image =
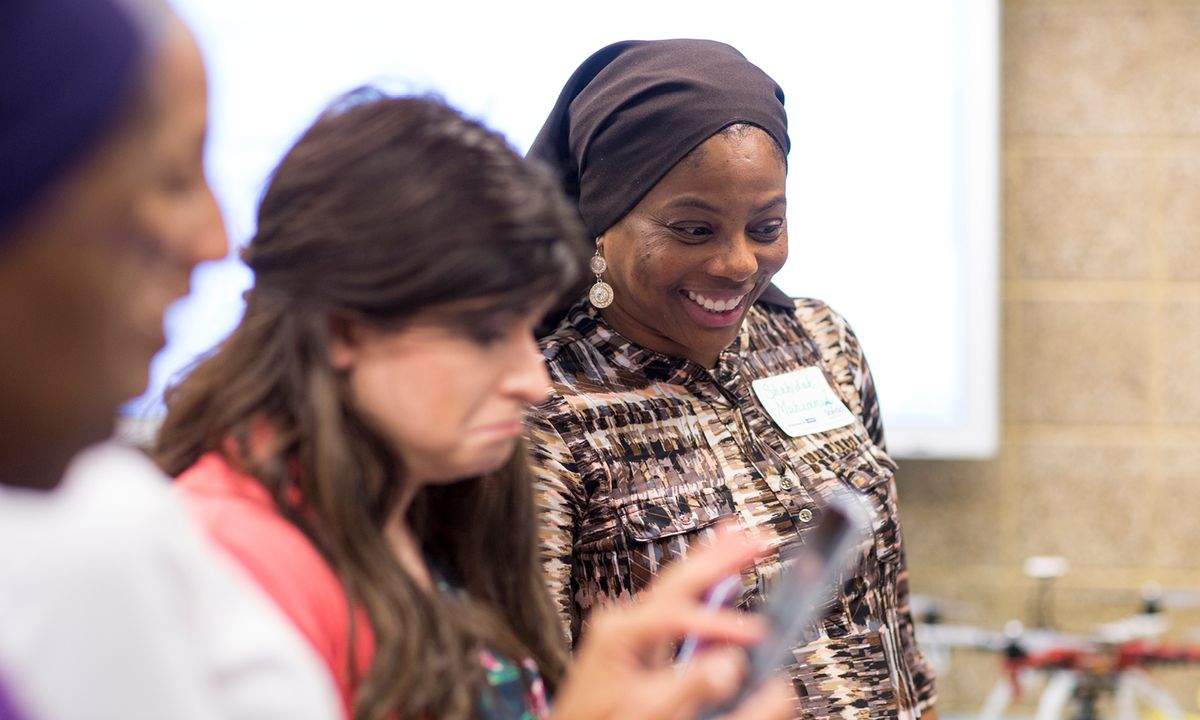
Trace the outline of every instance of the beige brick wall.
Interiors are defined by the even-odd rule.
[[[1200,586],[1200,0],[1008,0],[1003,5],[1003,326],[1003,436],[1000,456],[988,462],[904,461],[899,483],[914,591],[954,598],[976,607],[974,620],[997,627],[1009,618],[1027,619],[1031,582],[1021,574],[1021,561],[1030,554],[1063,554],[1072,571],[1059,584],[1056,607],[1061,626],[1079,632],[1135,609],[1139,586],[1151,578],[1168,586]],[[989,657],[959,653],[941,685],[944,712],[973,712],[996,677],[997,662]],[[1171,670],[1163,675],[1185,707],[1195,710],[1200,669]],[[1200,610],[1172,612],[1177,638],[1200,626]]]

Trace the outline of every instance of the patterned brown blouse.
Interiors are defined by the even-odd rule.
[[[735,516],[743,527],[756,527],[771,537],[777,551],[744,574],[741,607],[756,606],[768,581],[781,570],[780,553],[805,538],[821,512],[822,498],[842,487],[852,490],[871,514],[874,533],[862,545],[855,569],[842,579],[841,590],[823,621],[809,629],[789,670],[798,696],[798,717],[915,718],[935,701],[934,675],[915,644],[908,602],[907,573],[897,513],[893,461],[886,455],[874,384],[857,340],[843,319],[819,300],[797,300],[794,309],[760,303],[750,309],[737,339],[711,371],[686,359],[666,356],[641,347],[616,334],[588,304],[577,305],[542,346],[555,392],[531,417],[530,441],[542,508],[542,549],[554,596],[573,640],[586,631],[588,610],[606,602],[633,597],[666,564],[709,536],[719,517]],[[816,366],[854,418],[841,428],[794,437],[780,430],[757,399],[751,381]]]

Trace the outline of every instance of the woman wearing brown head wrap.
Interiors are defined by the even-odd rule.
[[[886,453],[874,386],[859,344],[845,321],[820,300],[788,298],[769,283],[787,259],[786,192],[788,138],[782,89],[732,47],[708,40],[621,42],[594,53],[571,77],[529,154],[551,165],[595,241],[594,286],[541,342],[555,390],[534,415],[531,437],[543,506],[542,548],[553,589],[573,640],[586,633],[592,608],[636,594],[666,564],[709,536],[717,520],[727,516],[770,535],[778,552],[744,575],[740,606],[758,606],[791,548],[804,543],[830,494],[849,489],[871,515],[873,528],[824,620],[808,629],[789,671],[796,691],[798,717],[931,717],[935,696],[932,672],[916,647],[908,604],[907,573],[897,514],[893,462]]]

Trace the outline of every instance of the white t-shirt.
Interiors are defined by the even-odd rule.
[[[112,443],[94,447],[75,460],[59,490],[45,492],[0,486],[0,677],[20,712],[30,720],[170,720],[250,719],[325,720],[345,717],[331,679],[314,652],[259,589],[195,527],[159,470],[141,452]]]

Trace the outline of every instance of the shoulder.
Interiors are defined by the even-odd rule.
[[[857,339],[846,319],[826,302],[815,298],[792,298],[792,305],[760,303],[754,307],[754,322],[760,325],[771,325],[777,330],[800,334],[812,341],[822,355],[846,353],[856,356],[860,353]]]
[[[571,321],[571,316],[567,316],[552,333],[539,339],[539,347],[547,363],[556,361],[565,353],[569,353],[574,345],[583,342],[583,337],[580,331]]]
[[[296,607],[318,600],[345,608],[345,601],[340,584],[324,557],[304,533],[280,513],[268,492],[255,479],[239,474],[219,455],[209,454],[179,476],[176,487],[191,515],[217,543],[235,558],[290,614]]]
[[[284,702],[287,691],[314,701],[313,709],[295,717],[325,717],[327,677],[266,601],[207,540],[163,475],[141,452],[109,443],[85,452],[71,466],[59,490],[33,497],[0,492],[0,542],[23,553],[0,553],[0,587],[21,587],[21,593],[0,593],[0,651],[40,669],[19,679],[21,686],[48,708],[63,710],[74,702],[58,685],[66,675],[94,689],[88,711],[104,717],[214,717],[218,703],[229,710],[228,717],[253,717],[246,703],[261,696]],[[264,682],[269,671],[277,675],[278,686]],[[256,670],[243,676],[229,672],[252,667]],[[295,684],[322,684],[310,691]]]
[[[603,374],[608,363],[604,355],[597,346],[610,332],[602,323],[593,309],[585,301],[575,305],[551,333],[539,339],[539,346],[552,381],[557,385],[561,384],[570,387],[579,382],[587,382]]]
[[[253,478],[240,474],[218,455],[208,454],[179,476],[175,486],[189,512],[211,536],[241,559],[250,560],[267,557],[285,565],[313,565],[315,569],[327,569],[325,562],[318,551],[300,529],[287,520],[278,510],[269,492]]]
[[[814,298],[798,297],[793,299],[793,307],[788,309],[798,319],[821,321],[834,321],[842,318],[825,301]]]
[[[532,421],[556,426],[561,432],[563,423],[571,425],[578,403],[575,399],[605,390],[605,380],[611,374],[608,369],[608,361],[597,348],[573,328],[568,328],[543,340],[541,345],[551,388],[547,399],[532,408],[530,416]]]
[[[325,660],[328,666],[342,684],[349,650],[350,622],[349,600],[336,574],[318,549],[301,530],[280,513],[269,493],[254,479],[240,474],[218,455],[209,454],[179,476],[176,487],[190,514],[216,543],[242,568],[285,614]]]
[[[592,319],[586,299],[581,299],[569,308],[555,327],[547,334],[539,337],[539,343],[545,353],[555,353],[561,348],[582,340]]]
[[[185,512],[170,490],[168,480],[146,456],[137,450],[108,442],[85,451],[73,461],[58,489],[48,492],[5,491],[0,497],[0,537],[7,536],[13,547],[25,547],[36,551],[41,577],[61,582],[64,578],[102,575],[116,577],[133,573],[146,566],[165,562],[178,550],[180,537],[189,535]],[[6,553],[0,571],[19,572],[24,568],[19,558]]]
[[[845,333],[848,325],[844,317],[823,300],[812,298],[795,298],[794,307],[790,314],[816,339],[840,340]]]

